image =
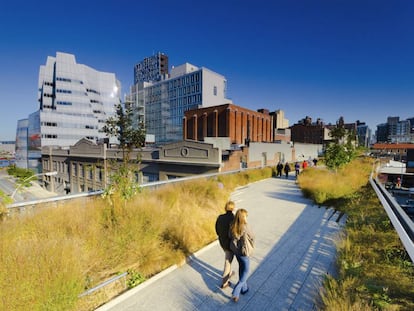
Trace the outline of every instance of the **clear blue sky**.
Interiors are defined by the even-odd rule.
[[[126,93],[133,82],[133,64],[158,51],[166,53],[172,66],[187,62],[208,68],[225,76],[228,82],[228,95],[235,104],[250,109],[266,108],[272,111],[282,108],[291,125],[308,115],[315,120],[319,117],[326,123],[335,123],[341,115],[345,118],[345,122],[364,121],[375,131],[377,124],[384,123],[388,116],[399,116],[404,119],[414,116],[414,1],[388,0],[260,0],[250,1],[236,0],[128,1],[124,0],[102,1],[49,1],[12,0],[2,3],[0,13],[0,121],[1,130],[0,140],[14,140],[17,120],[25,118],[38,109],[37,92],[39,66],[46,63],[47,56],[55,56],[57,51],[75,54],[77,62],[101,71],[114,72],[122,84],[122,92]]]

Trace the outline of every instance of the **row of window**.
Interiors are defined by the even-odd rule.
[[[87,88],[86,91],[92,93],[94,93],[98,95],[101,95],[101,93],[93,89],[91,89]]]
[[[56,127],[57,125],[57,123],[55,122],[41,122],[41,125],[44,126]]]
[[[70,106],[72,105],[72,102],[62,101],[58,101],[56,102],[58,106],[59,105]]]
[[[174,80],[169,82],[169,87],[170,89],[175,88],[182,86],[185,86],[191,83],[199,82],[200,80],[200,72],[197,72],[186,76],[175,79]]]
[[[200,84],[196,84],[190,86],[182,87],[170,90],[168,94],[170,98],[173,98],[178,96],[182,96],[188,94],[200,93]]]
[[[80,177],[85,178],[91,180],[95,179],[96,181],[101,182],[103,179],[103,173],[104,171],[102,167],[97,166],[85,165],[81,163],[71,163],[71,172],[73,177]],[[68,164],[64,162],[53,161],[53,170],[63,174],[68,174]],[[43,167],[49,167],[49,160],[43,160]],[[77,174],[79,169],[79,175]]]
[[[81,113],[70,111],[63,111],[65,112],[59,111],[55,111],[54,114],[58,115],[67,116],[71,116],[80,117],[85,118],[83,117],[90,118],[96,118],[96,116],[94,114],[90,113]],[[54,110],[56,109],[56,108],[49,105],[43,105],[43,108],[50,108]]]
[[[41,136],[42,138],[53,139],[57,139],[57,135],[55,134],[42,134]]]
[[[73,79],[61,77],[56,77],[56,81],[69,82],[69,83],[73,82],[81,84],[83,84],[83,81],[77,79]]]
[[[72,94],[72,90],[60,89],[56,89],[57,94],[58,93],[71,94]]]

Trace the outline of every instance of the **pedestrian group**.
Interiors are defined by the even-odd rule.
[[[235,203],[232,201],[228,201],[225,206],[225,213],[219,216],[218,216],[215,227],[219,240],[219,242],[225,254],[225,262],[222,277],[221,288],[225,288],[231,285],[230,279],[233,274],[231,270],[231,264],[234,257],[237,259],[239,267],[239,279],[233,288],[232,293],[232,299],[235,303],[239,300],[240,294],[245,295],[249,290],[247,283],[247,281],[250,268],[250,257],[253,251],[255,239],[247,220],[248,214],[247,210],[243,209],[238,209],[234,215]]]
[[[225,205],[225,213],[218,216],[216,221],[215,228],[221,246],[224,252],[224,267],[222,276],[221,287],[223,289],[232,285],[230,279],[234,273],[231,268],[232,260],[236,257],[239,267],[238,273],[239,279],[232,289],[232,300],[237,303],[241,294],[244,295],[249,291],[247,281],[250,268],[250,257],[254,249],[255,239],[247,220],[248,214],[247,210],[242,208],[237,210],[234,215],[235,205],[234,201],[228,201]],[[277,177],[281,177],[283,171],[287,179],[291,169],[289,163],[286,162],[284,166],[280,161],[276,166],[276,171]],[[296,161],[294,167],[296,177],[300,172],[301,164]],[[302,166],[302,170],[306,169],[308,165],[308,161],[303,161]],[[317,160],[313,163],[316,167]]]

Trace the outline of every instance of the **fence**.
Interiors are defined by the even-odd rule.
[[[412,261],[414,262],[414,223],[396,201],[395,199],[385,188],[377,179],[373,179],[371,175],[370,180],[371,186],[372,186],[382,204],[388,216],[399,236],[404,246]]]
[[[41,199],[35,200],[26,201],[14,203],[7,206],[9,214],[17,212],[27,212],[33,209],[38,205],[47,206],[57,206],[59,202],[62,202],[77,199],[82,199],[86,200],[99,195],[103,194],[103,190],[97,190],[99,191],[94,191],[82,193],[64,195]],[[259,168],[252,168],[248,169],[243,169],[218,173],[199,175],[167,180],[168,181],[160,181],[148,183],[140,185],[141,188],[146,188],[155,189],[164,185],[169,184],[203,178],[213,178],[221,175],[225,175],[238,173],[244,171],[257,169]]]

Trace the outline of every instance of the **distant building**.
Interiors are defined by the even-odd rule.
[[[15,164],[15,141],[0,141],[0,167],[6,167],[10,165]]]
[[[273,137],[272,118],[267,111],[261,110],[262,112],[255,111],[247,109],[231,104],[222,105],[189,110],[184,113],[183,126],[183,140],[187,139],[201,141],[208,137],[229,137],[231,144],[243,145],[247,145],[251,142],[273,142]]]
[[[367,148],[370,146],[371,138],[371,131],[368,126],[363,122],[357,121],[357,130],[358,146],[364,147]]]
[[[145,129],[148,137],[152,139],[155,144],[163,144],[182,140],[183,135],[182,120],[185,111],[198,108],[220,105],[232,102],[226,98],[227,84],[225,77],[206,68],[202,67],[201,68],[187,63],[176,67],[172,67],[170,72],[167,68],[168,64],[168,58],[165,54],[159,53],[156,56],[145,59],[134,67],[135,81],[135,85],[131,87],[131,93],[126,96],[125,103],[133,107],[136,115],[135,119],[137,124],[145,124]]]
[[[334,129],[339,127],[345,129],[345,136],[340,139],[339,143],[343,144],[348,142],[348,139],[351,139],[351,142],[356,146],[358,143],[358,124],[362,125],[361,126],[361,135],[362,135],[364,123],[358,121],[351,123],[345,123],[343,116],[339,118],[335,125],[329,124],[325,125],[319,117],[316,122],[312,122],[312,117],[307,116],[296,124],[290,127],[291,131],[291,138],[294,143],[321,144],[325,145],[331,141],[332,141],[331,132]],[[370,136],[367,126],[364,130],[365,130],[364,135]]]
[[[273,112],[270,112],[270,116],[272,117],[273,121],[273,134],[274,140],[275,142],[279,142],[283,141],[286,142],[290,142],[291,140],[291,131],[289,128],[289,120],[284,118],[286,117],[285,116],[284,111],[279,109]]]
[[[414,123],[413,125],[414,118],[410,118],[402,121],[399,117],[387,117],[387,123],[383,124],[377,125],[377,131],[376,135],[378,143],[384,142],[393,143],[414,143]]]
[[[371,150],[374,155],[378,157],[388,157],[396,161],[402,161],[406,162],[407,160],[407,151],[410,150],[414,149],[414,144],[408,143],[376,143],[372,146]]]
[[[28,155],[28,130],[29,120],[27,119],[20,119],[22,120],[18,120],[17,126],[16,137],[16,142],[15,149],[16,151],[15,156],[16,162],[16,166],[22,168],[27,169],[29,168]]]
[[[146,82],[151,82],[160,81],[164,78],[169,74],[168,60],[168,56],[164,53],[158,52],[157,54],[149,57],[144,58],[141,62],[137,63],[134,67],[134,85],[139,83]]]
[[[269,166],[275,166],[279,161],[288,162],[316,157],[322,152],[322,145],[295,144],[294,148],[291,144],[283,143],[252,142],[247,146],[232,147],[229,137],[217,137],[215,138],[206,138],[205,142],[186,140],[163,145],[158,147],[145,147],[140,150],[133,150],[130,156],[131,159],[140,156],[141,161],[139,165],[140,173],[137,177],[137,182],[144,183],[167,180],[195,175],[232,171],[240,169]],[[56,176],[44,176],[43,185],[46,189],[62,194],[84,192],[105,189],[110,181],[110,176],[117,167],[114,163],[122,161],[122,150],[102,142],[96,143],[86,139],[82,139],[74,145],[67,148],[50,146],[42,147],[42,164],[43,172],[57,172]]]
[[[39,110],[29,115],[28,122],[27,144],[28,150],[29,168],[37,169],[38,165],[30,165],[30,161],[40,161],[41,155],[40,150],[41,146],[56,146],[67,147],[73,145],[78,141],[83,138],[95,141],[106,137],[106,133],[100,132],[108,117],[114,114],[116,104],[120,103],[119,93],[121,85],[113,73],[101,72],[85,65],[76,63],[74,55],[58,52],[55,57],[49,56],[45,65],[40,66],[38,88]],[[26,147],[23,142],[19,142],[17,153],[22,155],[26,152],[20,149]],[[18,132],[23,131],[21,123],[18,127]]]
[[[284,111],[279,109],[274,112],[270,112],[270,114],[273,118],[273,128],[276,130],[281,129],[285,129],[289,127],[289,120],[287,119],[285,119],[285,115]]]
[[[383,143],[388,141],[388,125],[387,123],[383,123],[378,125],[377,126],[376,137],[376,141],[379,143]]]
[[[291,140],[295,143],[318,144],[325,144],[326,140],[331,140],[331,137],[329,136],[330,130],[322,121],[321,119],[317,119],[315,123],[312,122],[312,118],[308,116],[306,117],[290,127],[291,133]]]

